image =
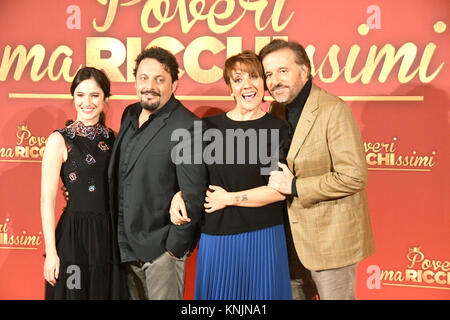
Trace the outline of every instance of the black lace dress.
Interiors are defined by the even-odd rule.
[[[108,184],[107,171],[113,143],[115,138],[112,130],[101,125],[86,126],[78,120],[65,128],[57,130],[64,138],[66,144],[68,155],[67,161],[61,165],[61,178],[69,193],[69,199],[67,205],[58,222],[55,233],[56,248],[60,261],[59,277],[55,287],[46,282],[46,289],[45,298],[49,300],[54,299],[125,299],[129,297],[124,276],[116,254],[117,245],[113,237],[111,218],[108,208]]]

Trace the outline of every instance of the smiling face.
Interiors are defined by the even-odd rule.
[[[235,68],[231,71],[229,89],[236,102],[237,107],[248,111],[252,111],[261,105],[264,94],[264,81],[262,77],[256,73],[248,72],[245,67],[239,62],[235,64]]]
[[[103,110],[105,100],[103,91],[96,81],[92,78],[80,82],[74,91],[74,103],[77,113],[77,120],[83,122],[84,125],[92,125],[96,124],[99,120],[100,114]]]
[[[304,65],[298,65],[295,60],[295,54],[290,48],[285,48],[270,53],[265,56],[262,61],[264,68],[267,88],[275,100],[280,103],[287,104],[293,101],[308,80],[308,68]]]
[[[135,86],[137,95],[143,108],[148,111],[153,112],[164,106],[175,91],[178,82],[176,81],[172,83],[172,78],[170,73],[164,67],[164,65],[155,59],[151,58],[146,58],[141,61],[137,69]]]

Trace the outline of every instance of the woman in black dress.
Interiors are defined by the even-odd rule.
[[[108,208],[107,171],[111,150],[115,139],[113,131],[105,126],[103,108],[110,94],[110,82],[104,73],[98,69],[86,67],[79,70],[72,83],[71,90],[77,115],[76,122],[68,121],[67,127],[54,131],[48,138],[42,162],[41,193],[41,212],[45,246],[44,277],[46,281],[45,299],[118,299],[127,298],[127,292],[120,267],[117,261],[116,243],[113,238],[111,219]],[[70,194],[67,206],[61,216],[55,230],[55,201],[58,191],[59,177]]]

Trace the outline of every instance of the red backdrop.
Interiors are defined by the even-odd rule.
[[[447,0],[421,1],[380,1],[353,0],[343,1],[256,1],[197,1],[195,6],[188,0],[171,1],[138,1],[2,0],[0,8],[0,299],[42,299],[44,286],[42,274],[44,244],[40,220],[40,161],[46,138],[55,129],[63,126],[66,119],[75,117],[75,110],[68,94],[71,79],[81,65],[92,65],[104,68],[113,82],[113,95],[107,111],[107,124],[118,132],[122,111],[126,105],[135,101],[132,69],[136,55],[146,46],[157,44],[175,53],[183,73],[176,95],[191,110],[201,117],[233,108],[220,74],[225,57],[245,49],[258,50],[273,37],[284,37],[303,43],[313,61],[315,81],[318,85],[348,101],[360,126],[366,149],[369,172],[368,192],[376,249],[376,253],[358,266],[357,299],[450,299],[449,200],[449,80],[448,53],[450,49],[450,5]],[[186,299],[192,299],[195,274],[195,254],[188,260]],[[60,196],[57,200],[57,213],[61,212],[65,202]]]

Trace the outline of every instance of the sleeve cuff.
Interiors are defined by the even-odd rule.
[[[296,183],[296,178],[293,178],[292,180],[291,191],[292,195],[296,197],[298,197]]]

